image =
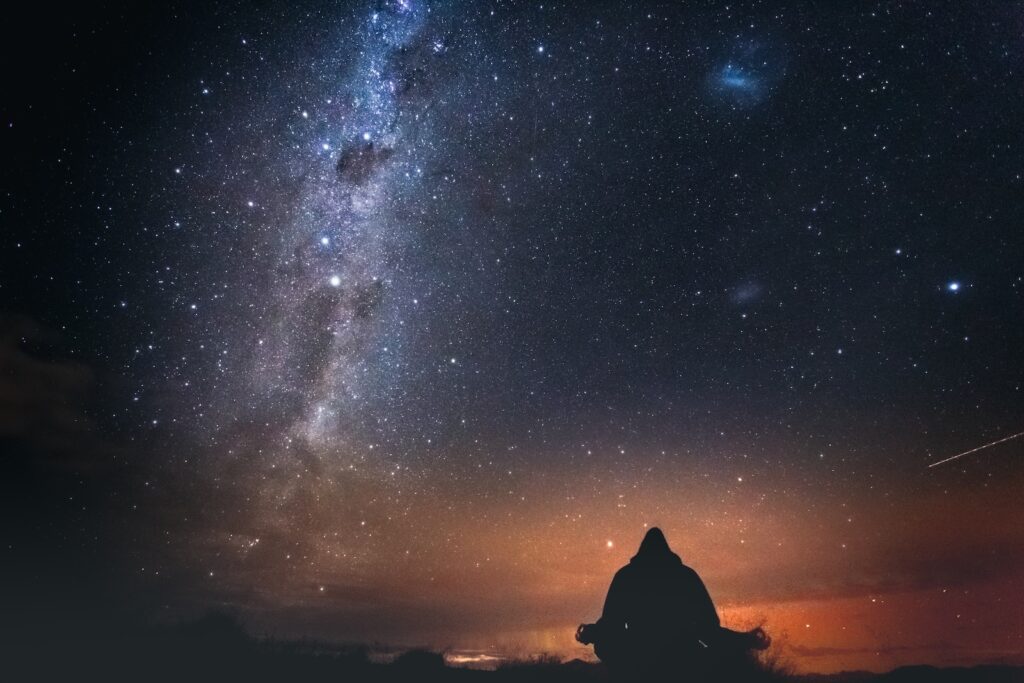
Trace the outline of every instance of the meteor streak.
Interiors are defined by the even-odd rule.
[[[978,451],[1024,436],[1024,432],[1020,432],[977,447],[928,465],[929,468],[935,467]]]

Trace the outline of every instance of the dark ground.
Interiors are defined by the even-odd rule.
[[[413,650],[400,655],[389,663],[374,662],[366,645],[331,645],[309,641],[280,641],[252,638],[230,616],[212,615],[193,623],[133,629],[85,628],[72,638],[67,633],[49,639],[39,634],[24,633],[5,639],[12,647],[6,659],[4,680],[63,681],[96,680],[117,681],[471,681],[502,683],[509,681],[557,681],[561,682],[614,680],[603,666],[577,660],[565,662],[546,657],[506,664],[493,671],[447,667],[441,653]],[[975,682],[1024,683],[1024,668],[1000,666],[940,669],[926,666],[904,667],[885,674],[850,672],[831,675],[792,675],[769,659],[734,662],[710,680],[761,683],[857,683],[873,681],[880,683],[962,683]],[[680,672],[679,680],[696,680],[692,672]]]

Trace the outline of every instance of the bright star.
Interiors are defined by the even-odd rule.
[[[320,240],[321,245],[326,246],[328,246],[330,241],[328,237],[322,237]]]
[[[948,291],[955,292],[959,291],[961,286],[959,282],[955,281],[952,281],[947,284]]]
[[[338,275],[334,275],[330,277],[329,282],[332,287],[340,287],[341,283],[341,279]]]

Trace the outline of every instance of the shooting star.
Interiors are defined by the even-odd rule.
[[[1020,432],[977,447],[928,465],[929,468],[935,467],[951,461],[990,447],[1024,436],[1024,432]]]

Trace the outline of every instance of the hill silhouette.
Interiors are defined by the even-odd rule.
[[[500,663],[494,670],[480,670],[448,665],[444,653],[413,649],[383,659],[365,644],[335,644],[304,640],[285,641],[251,636],[233,616],[214,612],[194,622],[139,628],[102,629],[82,633],[76,638],[37,639],[12,646],[7,671],[13,674],[9,680],[71,681],[80,680],[181,682],[186,681],[311,681],[458,681],[503,683],[520,681],[563,682],[614,680],[604,665],[577,660],[564,661],[548,656]],[[771,660],[750,655],[708,680],[759,683],[967,683],[979,682],[1012,683],[1024,682],[1024,668],[1004,666],[941,669],[928,666],[904,667],[885,674],[854,672],[830,675],[792,675]]]

